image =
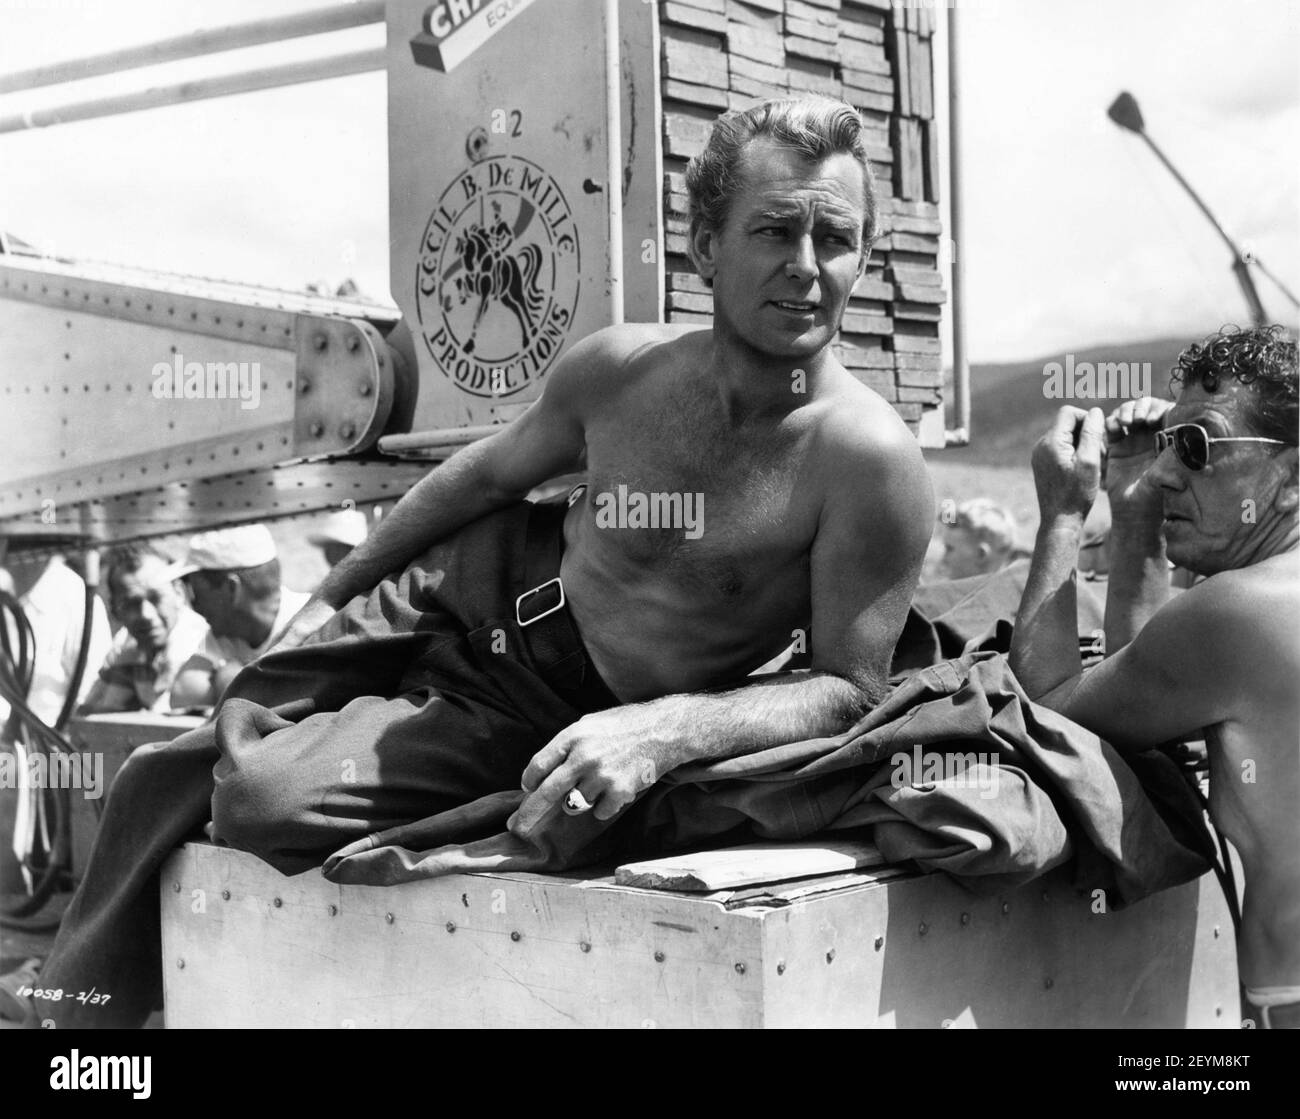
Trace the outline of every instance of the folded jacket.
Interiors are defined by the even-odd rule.
[[[669,775],[614,821],[601,823],[589,815],[557,817],[537,841],[524,842],[504,831],[504,824],[524,796],[514,789],[348,844],[325,861],[325,877],[338,882],[385,884],[472,870],[559,870],[617,857],[639,857],[684,847],[768,839],[802,839],[827,830],[867,829],[885,856],[993,889],[1025,883],[1073,858],[1078,888],[1105,890],[1111,909],[1198,877],[1210,868],[1213,849],[1197,800],[1176,765],[1157,750],[1125,758],[1084,728],[1028,699],[1001,654],[978,652],[922,669],[894,689],[878,707],[839,735],[770,747],[744,756],[680,768]]]

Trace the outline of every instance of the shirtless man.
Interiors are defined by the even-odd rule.
[[[211,813],[214,836],[291,874],[374,832],[522,784],[527,793],[508,824],[520,845],[544,837],[561,810],[609,821],[667,772],[689,761],[730,756],[841,731],[880,699],[932,528],[933,495],[918,445],[891,406],[847,374],[830,349],[854,283],[863,274],[875,225],[875,197],[858,117],[847,104],[816,100],[773,103],[719,120],[705,154],[690,167],[692,259],[716,296],[711,330],[633,324],[606,329],[575,345],[549,374],[545,393],[517,421],[432,470],[328,577],[273,649],[235,678],[210,728],[134,753],[113,787],[93,856],[40,980],[51,988],[82,989],[111,975],[115,996],[108,1010],[37,1001],[33,1014],[66,1025],[131,1025],[159,1000],[157,867]],[[564,545],[557,570],[565,601],[541,599],[553,576],[516,598],[515,567],[527,567],[516,526],[539,515],[520,500],[548,478],[586,468],[589,490],[546,530]],[[623,492],[694,498],[695,526],[610,527],[597,506]],[[565,611],[578,635],[579,686],[546,674],[542,658],[512,649]],[[748,681],[747,677],[805,628],[814,657],[810,674]],[[474,641],[498,629],[512,653],[501,656]]]
[[[1099,409],[1062,408],[1052,431],[1035,448],[1033,462],[1042,519],[1011,653],[1012,666],[1030,696],[1097,733],[1119,749],[1142,749],[1203,731],[1210,756],[1210,816],[1239,853],[1246,878],[1239,951],[1239,975],[1261,1025],[1300,1027],[1300,530],[1297,523],[1297,347],[1276,328],[1240,332],[1229,329],[1184,352],[1175,375],[1183,384],[1177,404],[1151,399],[1127,402],[1105,419]],[[1075,628],[1074,571],[1081,525],[1095,497],[1104,457],[1112,518],[1105,660],[1081,675]],[[1170,600],[1168,560],[1208,578]]]
[[[531,795],[511,822],[514,833],[526,838],[575,787],[601,820],[611,818],[647,787],[643,775],[841,730],[880,698],[930,533],[931,488],[917,444],[891,406],[848,374],[829,349],[853,286],[865,268],[875,224],[874,190],[854,111],[836,102],[811,100],[764,107],[718,121],[708,151],[687,172],[692,197],[691,256],[716,298],[713,329],[634,324],[608,328],[577,344],[550,374],[543,397],[509,428],[462,451],[422,480],[327,578],[279,646],[299,643],[353,596],[465,523],[519,499],[550,477],[587,466],[589,489],[567,514],[561,575],[570,610],[598,672],[623,705],[583,717],[539,751],[523,776]],[[599,528],[592,501],[623,486],[635,493],[703,495],[703,532],[693,541],[677,529]],[[693,695],[736,683],[783,648],[796,628],[811,629],[812,674]],[[799,131],[816,138],[807,152],[791,144]],[[729,197],[723,183],[738,170],[741,187]]]

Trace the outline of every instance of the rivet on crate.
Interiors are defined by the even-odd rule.
[[[970,920],[970,914],[967,912],[963,912],[960,916],[960,921],[961,925],[965,926],[969,924]]]
[[[517,931],[512,931],[510,935],[512,941],[518,943],[521,939],[521,934]]]
[[[332,917],[337,916],[338,912],[338,908],[335,904],[330,904],[327,908],[328,914]]]
[[[925,936],[928,931],[928,927],[925,922],[921,922],[918,929],[919,936]]]
[[[456,926],[454,922],[450,921],[446,923],[446,931],[450,934],[456,932]]]
[[[183,969],[185,966],[185,960],[182,958],[178,958],[177,965],[178,969]]]
[[[385,916],[386,923],[393,924],[395,920],[395,917],[393,913],[389,912]]]
[[[735,971],[740,975],[744,975],[746,972],[746,965],[742,962],[737,962],[734,966]]]
[[[826,963],[831,964],[835,957],[835,949],[831,947],[826,953]]]
[[[173,882],[173,891],[179,893],[181,889],[181,884],[178,882]],[[1216,934],[1217,936],[1217,929]]]
[[[276,896],[273,900],[273,906],[277,908],[282,907],[283,903],[282,899]]]
[[[231,894],[229,890],[222,890],[221,895],[222,899],[227,901],[231,899]]]
[[[589,953],[591,950],[591,944],[583,940],[580,944],[580,950],[585,953]]]
[[[877,936],[874,942],[874,946],[877,951],[882,950],[886,939],[882,936]]]
[[[778,975],[783,975],[786,969],[786,965],[784,961],[778,961],[776,969]]]
[[[656,962],[662,963],[665,959],[665,954],[661,951],[656,951],[654,954],[654,958]]]
[[[1054,980],[1050,977],[1046,977],[1044,981],[1044,988],[1049,990],[1053,988],[1054,984]]]
[[[1010,910],[1010,906],[1008,902],[1004,902],[1001,907],[1001,911],[1003,915],[1008,915]]]

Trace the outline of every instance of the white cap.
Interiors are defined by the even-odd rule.
[[[367,522],[365,514],[357,510],[340,510],[330,515],[317,532],[309,534],[307,539],[311,544],[321,547],[328,543],[337,543],[352,547],[358,546],[367,536]]]
[[[259,567],[277,558],[277,552],[273,537],[266,525],[253,524],[201,533],[192,537],[184,559],[168,568],[168,577],[173,580],[201,570],[226,570]]]

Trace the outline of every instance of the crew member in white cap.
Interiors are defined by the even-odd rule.
[[[209,623],[209,631],[197,653],[180,669],[173,689],[173,700],[183,696],[188,705],[214,705],[239,670],[262,654],[310,596],[282,586],[280,565],[273,537],[264,525],[257,524],[201,533],[192,538],[185,558],[171,570],[171,577],[183,580],[195,609]]]
[[[367,521],[364,513],[354,509],[344,509],[331,514],[325,521],[319,531],[309,534],[308,541],[323,551],[326,562],[332,568],[347,556],[367,536]]]

